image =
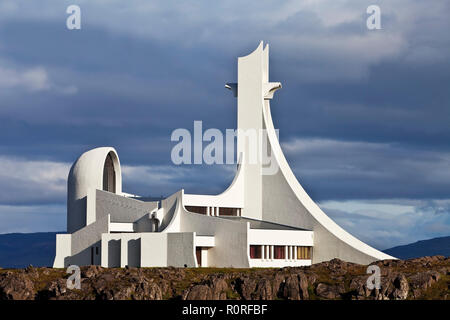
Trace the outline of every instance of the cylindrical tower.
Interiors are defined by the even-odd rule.
[[[118,155],[115,149],[111,147],[101,147],[84,152],[73,165],[69,172],[68,181],[67,216],[67,232],[72,233],[95,221],[95,208],[89,208],[87,198],[89,194],[95,197],[95,190],[98,189],[118,194],[122,194],[122,180],[120,163]]]

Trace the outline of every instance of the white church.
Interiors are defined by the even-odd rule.
[[[148,267],[268,267],[305,266],[335,258],[362,264],[378,260],[395,258],[376,250],[348,233],[327,216],[305,191],[294,175],[283,154],[271,116],[270,101],[282,84],[269,81],[269,47],[261,42],[257,49],[249,55],[238,58],[238,82],[226,85],[237,99],[237,152],[239,161],[234,179],[231,184],[223,193],[216,195],[187,194],[183,189],[160,201],[151,201],[123,192],[120,161],[117,153],[113,147],[97,148],[86,152],[72,165],[68,178],[67,219],[67,233],[56,235],[56,254],[53,267],[60,268],[72,265],[100,265],[104,267],[123,267],[127,266]],[[277,170],[268,173],[262,160],[248,161],[251,150],[261,153],[265,146]],[[265,140],[258,140],[257,148],[241,133],[250,130],[265,130]]]

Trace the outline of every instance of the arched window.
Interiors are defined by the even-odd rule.
[[[110,192],[115,193],[116,189],[116,178],[115,174],[114,165],[111,153],[109,153],[106,158],[104,167],[103,176],[103,190],[106,191]]]

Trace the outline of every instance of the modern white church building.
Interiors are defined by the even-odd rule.
[[[375,249],[355,238],[330,219],[308,195],[294,175],[283,154],[271,116],[270,101],[282,84],[269,81],[269,48],[261,42],[257,49],[249,55],[238,58],[238,82],[225,86],[232,90],[237,100],[237,152],[239,159],[235,177],[231,184],[223,193],[216,195],[187,194],[183,189],[160,201],[149,201],[123,192],[120,161],[117,153],[113,147],[97,148],[86,152],[73,164],[68,177],[67,234],[57,234],[55,268],[61,268],[70,265],[100,265],[104,267],[123,267],[127,266],[152,267],[156,266],[195,267],[268,267],[303,266],[336,258],[351,262],[366,264],[376,260],[395,259]],[[265,131],[264,139],[259,139],[256,147],[244,133],[249,130]],[[267,170],[268,165],[263,163],[261,154],[265,147],[270,157],[272,170]],[[248,161],[252,152],[258,154],[257,161]]]

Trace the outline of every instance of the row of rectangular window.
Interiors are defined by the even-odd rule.
[[[205,215],[218,216],[241,216],[241,208],[216,207],[196,206],[184,206],[187,211]]]
[[[308,246],[280,246],[276,245],[272,246],[268,245],[250,245],[250,259],[285,259],[294,260],[311,259],[312,247]]]

